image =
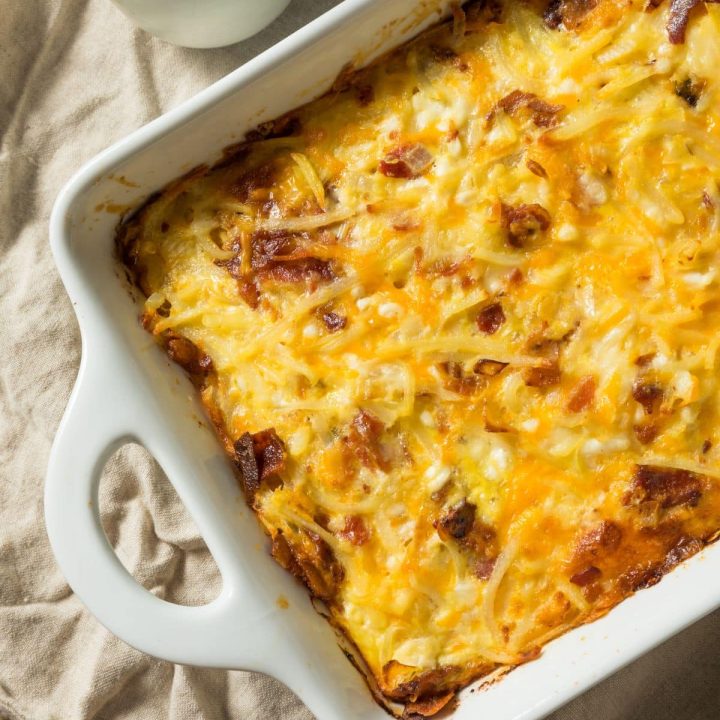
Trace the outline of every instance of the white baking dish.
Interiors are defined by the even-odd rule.
[[[77,314],[84,344],[78,380],[51,452],[45,497],[47,528],[56,557],[71,587],[101,622],[123,640],[149,654],[179,663],[263,671],[289,685],[321,720],[378,719],[386,716],[372,699],[359,673],[345,659],[328,624],[315,612],[303,588],[269,558],[262,533],[244,503],[221,448],[208,428],[199,429],[194,390],[139,326],[137,305],[120,279],[121,272],[113,257],[113,232],[119,216],[107,210],[132,205],[198,163],[215,160],[223,147],[242,138],[244,131],[320,94],[348,60],[363,60],[408,38],[448,4],[442,0],[349,0],[171,112],[144,127],[91,161],[67,184],[57,201],[51,220],[51,242],[56,262]],[[494,720],[528,720],[542,717],[615,670],[720,605],[720,547],[714,546],[695,556],[653,588],[639,592],[596,623],[575,630],[548,645],[542,656],[480,692],[464,691],[454,720],[483,717]],[[162,601],[139,586],[120,564],[102,532],[97,509],[97,487],[103,464],[116,448],[133,439],[143,444],[159,461],[195,520],[223,575],[223,593],[204,607],[182,607]],[[289,609],[278,607],[278,596],[289,598]]]

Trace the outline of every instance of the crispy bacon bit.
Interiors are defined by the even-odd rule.
[[[447,707],[451,700],[455,697],[455,693],[451,691],[447,693],[426,698],[412,702],[407,703],[403,713],[402,720],[415,720],[415,718],[420,718],[431,717]]]
[[[639,379],[634,382],[632,389],[632,395],[635,400],[642,405],[646,414],[651,415],[657,411],[662,403],[664,392],[662,386],[653,382],[647,382],[641,379]]]
[[[236,463],[240,471],[244,491],[249,501],[252,502],[260,484],[260,478],[258,466],[254,451],[252,435],[246,431],[234,444],[235,458]],[[291,569],[285,565],[286,569]]]
[[[567,29],[576,29],[580,25],[587,14],[597,6],[597,0],[551,0],[543,15],[546,25],[552,29],[556,29],[562,24]]]
[[[502,305],[499,301],[488,306],[481,310],[476,318],[476,323],[480,331],[486,334],[491,335],[497,332],[501,326],[505,323],[506,319]]]
[[[640,503],[652,501],[659,503],[661,508],[666,509],[682,505],[693,507],[697,505],[702,495],[705,477],[699,474],[685,469],[648,465],[637,465],[631,489],[624,499],[624,504]]]
[[[562,6],[562,0],[550,0],[550,1],[543,14],[543,18],[547,26],[552,29],[556,29],[563,23]]]
[[[331,311],[322,312],[322,319],[327,329],[333,333],[341,330],[345,328],[347,324],[347,317],[343,316]]]
[[[702,4],[703,0],[671,0],[670,12],[667,24],[667,31],[669,40],[673,44],[680,44],[684,43],[691,12],[698,6]],[[708,2],[719,2],[720,0],[705,0]]]
[[[285,467],[286,452],[284,444],[272,427],[254,434],[246,432],[235,442],[234,446],[236,462],[241,473],[245,492],[249,500],[252,501],[261,483],[270,480],[279,474]]]
[[[704,208],[711,211],[715,209],[715,204],[713,200],[707,191],[703,191],[702,204]]]
[[[379,171],[387,177],[408,179],[419,177],[429,169],[433,161],[433,157],[424,146],[418,143],[400,145],[388,152],[379,165]]]
[[[369,538],[369,532],[361,516],[354,515],[345,517],[345,524],[343,530],[338,534],[353,545],[360,546],[367,542]]]
[[[462,395],[470,395],[474,393],[478,387],[483,386],[484,378],[477,375],[466,375],[462,363],[454,361],[447,361],[440,364],[441,369],[447,374],[448,380],[445,384],[448,389]]]
[[[259,478],[261,482],[265,480],[272,475],[279,473],[284,469],[286,453],[284,444],[277,434],[274,428],[270,428],[253,434],[253,448],[259,472]]]
[[[560,382],[561,376],[561,371],[556,361],[551,364],[546,366],[524,368],[523,377],[525,384],[530,387],[547,387],[556,385]]]
[[[297,247],[297,237],[283,230],[270,231],[263,230],[252,233],[251,243],[251,256],[250,263],[253,270],[260,270],[273,263],[276,256],[286,256],[292,253]]]
[[[531,113],[534,124],[538,127],[547,128],[554,126],[557,122],[557,114],[564,109],[564,105],[554,105],[543,100],[533,93],[529,93],[518,90],[515,90],[497,102],[495,108],[491,113],[491,118],[499,108],[514,118],[521,109],[528,109]]]
[[[526,164],[527,168],[534,174],[539,177],[547,179],[548,177],[547,172],[542,165],[536,161],[532,159],[527,159]]]
[[[548,230],[551,224],[551,217],[547,210],[538,204],[522,204],[516,207],[501,203],[501,226],[506,230],[509,244],[514,247],[521,248],[525,242]]]
[[[243,280],[238,280],[238,291],[242,299],[253,309],[257,309],[260,295],[259,290],[255,282]]]
[[[491,577],[494,568],[497,560],[496,556],[491,558],[482,558],[473,564],[473,573],[478,579],[487,580]]]
[[[653,442],[660,433],[660,428],[655,422],[643,422],[633,426],[633,430],[638,441],[643,445],[647,445]]]
[[[272,539],[271,548],[271,555],[279,565],[290,572],[295,576],[301,579],[303,578],[302,571],[296,560],[288,543],[280,530]]]
[[[600,556],[611,553],[618,549],[622,540],[623,533],[621,528],[614,521],[604,520],[595,527],[583,535],[578,542],[575,551],[575,558],[579,560],[591,560]]]
[[[712,447],[712,442],[708,439],[706,439],[703,443],[701,450],[702,454],[704,455],[708,453]]]
[[[655,357],[656,353],[652,352],[638,356],[635,361],[635,365],[639,367],[645,367],[649,366]]]
[[[696,81],[689,77],[684,80],[675,84],[675,94],[682,99],[692,108],[696,107],[701,95],[705,88],[706,83],[704,80],[700,81]]]
[[[188,339],[180,336],[172,335],[166,341],[166,351],[171,360],[178,364],[192,376],[203,377],[213,370],[213,366],[212,359],[204,353]]]
[[[577,413],[587,409],[593,402],[596,390],[596,381],[594,376],[589,375],[581,378],[572,390],[567,404],[567,408],[570,412]]]
[[[602,574],[601,570],[594,566],[589,566],[589,567],[575,574],[570,577],[570,582],[581,587],[585,587],[599,580]]]
[[[372,468],[388,469],[388,464],[383,454],[380,438],[385,428],[381,421],[368,411],[361,409],[352,420],[348,434],[343,440],[347,448],[365,467]]]
[[[464,500],[457,505],[449,510],[445,515],[435,522],[435,526],[441,538],[446,541],[451,538],[458,540],[465,538],[472,530],[475,519],[476,506]]]
[[[305,282],[311,285],[323,282],[332,281],[336,276],[330,262],[316,258],[310,257],[296,260],[278,261],[261,271],[260,275],[278,282],[287,283],[294,283]]]
[[[478,374],[490,377],[494,377],[504,370],[509,365],[507,363],[486,359],[482,359],[475,364],[473,371]]]
[[[459,503],[451,508],[442,516],[434,522],[434,526],[442,540],[446,542],[457,542],[469,555],[475,576],[481,579],[486,579],[491,575],[497,555],[495,546],[496,536],[495,530],[476,517],[476,506],[464,499]]]
[[[305,534],[312,544],[308,560],[298,554],[297,559],[304,573],[307,584],[315,596],[327,602],[333,599],[340,584],[344,577],[344,571],[342,566],[336,558],[331,548],[326,541],[312,531],[306,530]],[[303,543],[303,551],[307,544]]]
[[[290,541],[280,532],[273,537],[271,551],[273,558],[282,566],[304,582],[315,597],[327,602],[332,601],[344,576],[344,569],[335,557],[331,547],[319,536],[310,530],[304,530]]]

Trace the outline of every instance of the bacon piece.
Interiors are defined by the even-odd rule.
[[[327,329],[333,333],[341,330],[345,328],[347,324],[347,317],[343,316],[331,311],[322,312],[322,319]]]
[[[238,283],[238,291],[242,299],[253,309],[257,309],[259,303],[260,293],[256,283],[251,281],[240,280]]]
[[[441,538],[446,541],[451,538],[458,540],[465,538],[472,530],[475,519],[476,506],[464,500],[451,509],[434,524]]]
[[[246,432],[234,443],[235,459],[236,463],[240,471],[244,491],[249,501],[252,502],[260,484],[259,470],[254,452],[252,437],[250,433]]]
[[[447,374],[448,378],[445,386],[453,392],[463,395],[471,395],[480,387],[484,384],[484,378],[476,374],[470,375],[466,375],[462,364],[454,361],[448,361],[440,364],[441,369]]]
[[[344,577],[344,571],[342,566],[336,558],[331,548],[324,539],[312,531],[304,530],[305,536],[309,539],[311,544],[307,559],[301,554],[296,554],[296,558],[304,573],[307,584],[315,596],[325,601],[331,601]],[[307,549],[307,543],[303,543],[303,550]]]
[[[354,515],[345,517],[345,524],[343,530],[337,533],[343,538],[356,546],[360,546],[366,543],[369,538],[369,532],[361,516]]]
[[[567,29],[576,29],[582,22],[587,14],[596,7],[598,0],[551,0],[543,15],[546,25],[552,29],[555,29],[562,25]]]
[[[664,509],[685,505],[693,507],[697,505],[702,495],[705,478],[699,474],[688,470],[649,465],[637,465],[630,492],[623,501],[627,505],[636,502],[641,503],[651,501],[659,503],[660,507]]]
[[[499,301],[482,309],[476,318],[476,323],[480,331],[486,334],[491,335],[497,332],[501,326],[505,323],[506,319],[502,305]]]
[[[464,499],[459,503],[451,508],[442,516],[433,523],[441,539],[445,542],[456,542],[468,555],[475,576],[481,579],[487,579],[491,574],[497,558],[496,533],[494,529],[476,517],[476,506]]]
[[[273,538],[271,552],[274,559],[282,566],[304,582],[315,597],[327,602],[332,602],[344,577],[344,571],[329,545],[317,534],[308,530],[304,530],[290,541],[279,531]]]
[[[523,377],[525,384],[530,387],[548,387],[559,384],[561,377],[561,371],[556,361],[546,366],[524,368]]]
[[[530,110],[533,121],[537,127],[548,128],[554,126],[557,122],[557,114],[564,109],[563,105],[554,105],[543,100],[533,93],[529,93],[518,90],[515,90],[497,102],[495,108],[491,113],[491,118],[497,109],[501,109],[509,115],[514,117],[522,109],[526,108]]]
[[[658,410],[663,400],[664,392],[662,386],[656,383],[643,380],[638,378],[633,384],[632,389],[632,395],[635,400],[642,405],[646,414],[650,415]]]
[[[482,558],[473,564],[473,573],[478,579],[487,580],[491,577],[494,568],[498,557],[493,557],[491,558]]]
[[[240,471],[245,493],[251,503],[256,493],[262,483],[276,477],[285,468],[286,452],[285,446],[273,427],[254,434],[246,432],[235,442],[234,446],[236,463]]]
[[[570,582],[581,587],[585,587],[599,580],[602,575],[602,573],[600,569],[594,566],[590,566],[585,569],[575,574],[570,577]]]
[[[720,0],[671,0],[670,12],[666,28],[669,40],[673,44],[681,44],[685,42],[686,33],[691,13],[695,7],[701,5],[704,1],[710,3],[715,3],[720,2]]]
[[[270,231],[263,230],[253,232],[251,242],[251,266],[253,270],[260,270],[267,267],[273,263],[276,256],[286,256],[292,253],[297,247],[297,237],[294,235],[284,230],[280,230]]]
[[[258,467],[260,483],[272,475],[282,472],[285,466],[286,452],[284,443],[277,434],[274,428],[270,428],[259,432],[252,435],[253,444],[253,449]]]
[[[551,217],[547,210],[538,204],[524,204],[514,207],[501,202],[501,225],[506,230],[509,244],[514,247],[521,248],[525,242],[548,230],[551,224]]]
[[[581,537],[577,544],[574,555],[576,559],[583,560],[588,560],[596,558],[600,556],[614,552],[620,546],[623,536],[622,529],[614,521],[604,520]]]
[[[433,161],[433,157],[425,147],[418,143],[401,145],[388,152],[379,165],[379,171],[387,177],[408,179],[419,177],[429,169]]]
[[[259,273],[261,278],[268,278],[277,282],[288,283],[295,283],[304,282],[311,284],[330,281],[336,278],[332,265],[329,261],[322,260],[317,258],[311,257],[293,260],[274,261]]]
[[[633,430],[638,441],[643,445],[647,445],[654,441],[661,431],[658,425],[653,422],[643,422],[633,426]]]
[[[567,408],[570,412],[577,413],[587,409],[593,402],[596,390],[596,381],[593,375],[588,375],[581,378],[572,390],[567,404]]]
[[[171,334],[165,341],[166,350],[169,357],[195,378],[200,379],[208,375],[213,369],[212,359],[187,338]]]
[[[380,437],[385,428],[381,421],[368,411],[361,409],[354,418],[351,423],[348,435],[343,440],[346,446],[360,461],[367,468],[379,468],[385,472],[388,468],[388,463],[383,454]]]

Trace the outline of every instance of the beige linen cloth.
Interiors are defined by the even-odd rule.
[[[208,51],[175,48],[138,31],[106,0],[4,0],[0,7],[0,367],[0,719],[15,720],[161,719],[184,720],[310,720],[312,716],[298,699],[273,679],[248,673],[176,666],[147,656],[125,645],[100,626],[67,587],[50,551],[44,530],[42,499],[44,473],[51,442],[76,375],[81,347],[75,318],[55,270],[48,245],[47,226],[52,202],[68,177],[95,153],[187,98],[336,3],[332,0],[295,0],[281,19],[255,38],[231,48]],[[126,447],[110,462],[102,488],[101,505],[107,534],[127,568],[148,588],[170,600],[198,604],[213,598],[219,590],[218,574],[201,538],[159,469],[139,447]],[[714,614],[555,714],[553,720],[710,720],[720,717],[720,614]]]

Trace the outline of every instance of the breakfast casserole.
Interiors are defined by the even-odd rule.
[[[303,581],[346,642],[379,701],[400,704],[405,717],[427,716],[452,706],[457,691],[475,679],[534,659],[549,639],[602,615],[627,596],[650,585],[717,537],[720,527],[720,417],[718,372],[720,333],[720,6],[692,0],[558,0],[542,6],[528,0],[489,0],[453,6],[451,18],[363,69],[343,72],[326,95],[252,131],[214,165],[202,166],[170,184],[118,226],[118,254],[145,297],[141,322],[195,383],[278,563]]]

